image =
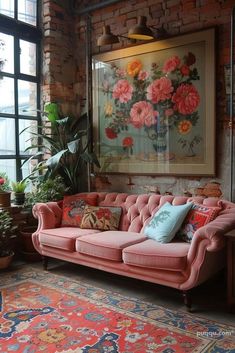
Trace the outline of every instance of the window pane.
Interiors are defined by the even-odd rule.
[[[34,154],[36,153],[36,149],[25,151],[26,148],[33,144],[36,145],[38,144],[38,140],[36,136],[35,137],[29,132],[37,132],[37,121],[28,120],[24,119],[20,119],[19,122],[19,130],[20,132],[24,130],[24,129],[28,127],[29,128],[19,135],[20,150],[20,154],[22,155],[27,154]],[[33,138],[32,140],[30,139]]]
[[[14,18],[14,0],[0,0],[0,13],[10,17]]]
[[[32,25],[36,26],[37,8],[37,0],[18,0],[18,20],[25,22]]]
[[[5,34],[1,32],[0,33],[0,71],[2,71],[10,73],[14,73],[14,41],[13,36]]]
[[[24,74],[33,75],[31,76],[36,76],[36,44],[22,40],[20,40],[20,72]]]
[[[0,155],[14,155],[16,154],[15,147],[15,133],[14,135],[15,127],[15,120],[13,119],[8,118],[0,117]]]
[[[18,83],[18,91],[19,109],[19,113],[20,115],[33,116],[37,116],[37,110],[36,112],[37,106],[37,87],[36,83],[34,83],[27,81],[19,80]]]
[[[16,160],[10,159],[0,159],[0,169],[1,171],[6,173],[10,180],[12,181],[16,180]]]
[[[14,100],[15,102],[14,93],[14,79],[6,77],[0,79],[0,98],[1,96],[0,103],[0,113],[2,113],[15,114],[15,107]]]

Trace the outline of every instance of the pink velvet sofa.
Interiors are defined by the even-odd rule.
[[[159,243],[146,237],[143,233],[143,229],[157,209],[161,207],[167,201],[174,205],[179,205],[187,202],[189,198],[182,196],[164,196],[153,194],[131,195],[123,193],[97,193],[99,206],[122,206],[122,215],[118,231],[108,231],[100,232],[99,230],[83,229],[72,227],[61,227],[62,210],[59,203],[53,202],[36,204],[33,209],[34,216],[38,219],[38,229],[33,235],[33,243],[35,248],[43,257],[45,270],[47,267],[47,259],[50,257],[64,260],[121,275],[176,288],[182,291],[186,305],[190,308],[189,290],[205,281],[225,266],[225,239],[224,234],[235,227],[235,204],[215,198],[207,198],[197,197],[193,198],[196,202],[209,206],[216,206],[220,205],[222,209],[217,218],[206,225],[198,229],[194,235],[191,243],[174,240],[166,244]]]

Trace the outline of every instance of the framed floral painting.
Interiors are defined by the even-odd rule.
[[[215,174],[215,68],[214,45],[214,29],[194,33],[105,53],[93,56],[93,120],[96,151],[101,165],[101,173],[114,173],[162,175],[198,175],[211,176]]]

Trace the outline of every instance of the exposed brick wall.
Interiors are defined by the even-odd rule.
[[[99,10],[94,11],[91,15],[92,25],[92,54],[125,47],[129,45],[125,39],[118,44],[99,48],[96,44],[97,38],[101,34],[103,25],[110,25],[114,34],[127,35],[128,29],[136,23],[137,16],[145,14],[148,18],[148,25],[162,27],[172,36],[188,33],[214,26],[217,26],[216,77],[217,107],[216,121],[217,131],[217,156],[216,160],[217,166],[217,181],[221,183],[224,198],[228,196],[229,173],[229,140],[228,117],[226,110],[226,101],[224,79],[224,65],[229,63],[230,48],[230,18],[232,8],[235,4],[235,0],[126,0]],[[64,104],[70,104],[77,112],[84,103],[85,95],[85,35],[86,27],[85,16],[74,18],[55,1],[44,1],[44,15],[43,22],[45,31],[44,60],[44,90],[43,99],[48,100],[56,100]],[[135,176],[132,187],[133,192],[142,191],[147,187],[158,190],[162,193],[168,191],[182,194],[184,190],[192,190],[207,183],[211,178],[139,177]],[[112,184],[107,183],[102,188],[108,190],[115,189],[121,190],[130,189],[129,181],[126,176],[112,176]],[[90,6],[98,1],[85,0],[81,1],[75,0],[76,9],[82,6]]]
[[[74,19],[68,6],[69,1],[67,2],[56,0],[43,0],[42,15],[43,36],[42,53],[43,70],[42,74],[42,97],[43,103],[50,101],[54,101],[59,103],[64,113],[67,113],[76,111],[76,98],[74,90],[74,82],[76,68],[75,63],[74,48],[75,44],[74,27]]]

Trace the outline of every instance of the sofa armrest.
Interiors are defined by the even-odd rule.
[[[59,206],[57,202],[49,202],[47,203],[39,203],[35,204],[32,211],[34,216],[34,217],[38,219],[38,227],[37,231],[44,229],[50,229],[59,227],[61,223],[62,214],[62,210]]]
[[[197,256],[199,252],[199,247],[203,246],[207,251],[212,252],[222,249],[224,247],[226,240],[224,234],[231,230],[235,228],[235,208],[228,208],[230,209],[223,210],[220,214],[216,219],[204,226],[200,228],[195,232],[189,251],[188,256],[188,260],[191,264]]]

